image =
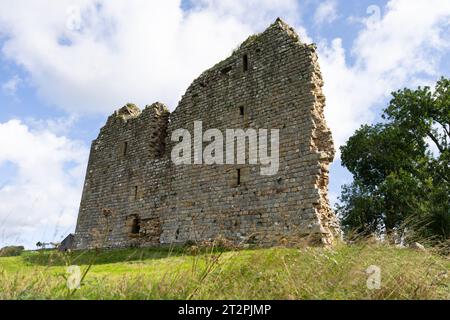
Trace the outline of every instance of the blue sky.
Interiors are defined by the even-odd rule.
[[[327,0],[323,1],[269,0],[130,1],[42,0],[33,2],[16,0],[0,0],[0,246],[7,243],[21,243],[31,247],[38,241],[58,241],[66,234],[74,230],[90,144],[111,112],[128,102],[134,102],[141,106],[157,101],[165,102],[172,111],[189,83],[204,70],[229,55],[236,46],[252,33],[262,31],[279,16],[295,28],[303,41],[317,43],[321,67],[325,82],[324,90],[327,98],[326,116],[338,148],[362,124],[376,121],[389,100],[389,93],[406,86],[431,85],[441,76],[449,76],[450,0],[397,0],[385,1]],[[330,198],[335,202],[341,185],[351,181],[351,176],[340,166],[339,153],[331,167]]]

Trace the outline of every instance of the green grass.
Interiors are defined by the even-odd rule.
[[[314,247],[308,248],[289,248],[253,249],[230,251],[208,248],[200,250],[194,247],[189,249],[131,249],[77,252],[64,254],[55,251],[25,252],[20,256],[0,258],[0,299],[450,299],[450,259],[436,254],[392,247],[387,245],[359,244],[355,245],[340,245],[332,249]],[[68,265],[79,265],[86,274],[80,289],[70,290],[66,286],[67,269]],[[368,277],[366,270],[371,264],[381,268],[381,289],[368,289],[366,283]]]

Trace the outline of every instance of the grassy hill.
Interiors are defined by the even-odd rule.
[[[0,258],[0,299],[450,299],[450,259],[432,253],[372,244],[340,245],[333,249],[317,248],[289,248],[251,249],[235,251],[227,251],[210,248],[201,250],[195,247],[183,249],[132,249],[77,252],[66,254],[55,251],[23,252],[20,256]],[[69,290],[67,286],[67,268],[70,264],[80,266],[83,278],[80,289]],[[381,274],[381,284],[379,289],[369,289],[367,285],[368,277],[367,270],[371,265],[379,267]]]

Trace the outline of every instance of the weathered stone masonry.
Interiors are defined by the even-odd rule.
[[[75,236],[77,248],[131,246],[135,245],[152,246],[224,238],[236,243],[250,242],[265,245],[302,238],[315,243],[330,244],[339,233],[339,226],[328,202],[328,167],[334,156],[332,137],[324,119],[323,110],[326,101],[321,89],[323,84],[314,45],[303,44],[291,27],[278,20],[262,33],[250,37],[229,57],[203,73],[192,83],[172,113],[161,103],[152,104],[141,111],[134,105],[127,105],[111,115],[92,144]],[[170,139],[172,132],[178,128],[188,129],[192,134],[194,121],[203,121],[203,131],[210,129],[260,128],[280,130],[280,162],[278,174],[270,176],[261,175],[259,165],[176,165],[169,159],[174,142]]]

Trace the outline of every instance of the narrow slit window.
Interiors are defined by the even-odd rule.
[[[138,198],[138,186],[135,186],[134,189],[134,199],[137,200]]]
[[[128,143],[126,140],[123,145],[123,156],[126,156],[128,147]]]
[[[244,72],[248,71],[248,56],[249,55],[245,54],[243,56],[243,70]]]
[[[241,169],[237,169],[237,175],[236,180],[237,178],[236,183],[238,187],[241,183]]]
[[[244,114],[244,107],[242,106],[240,107],[239,108],[239,112],[242,117]]]

